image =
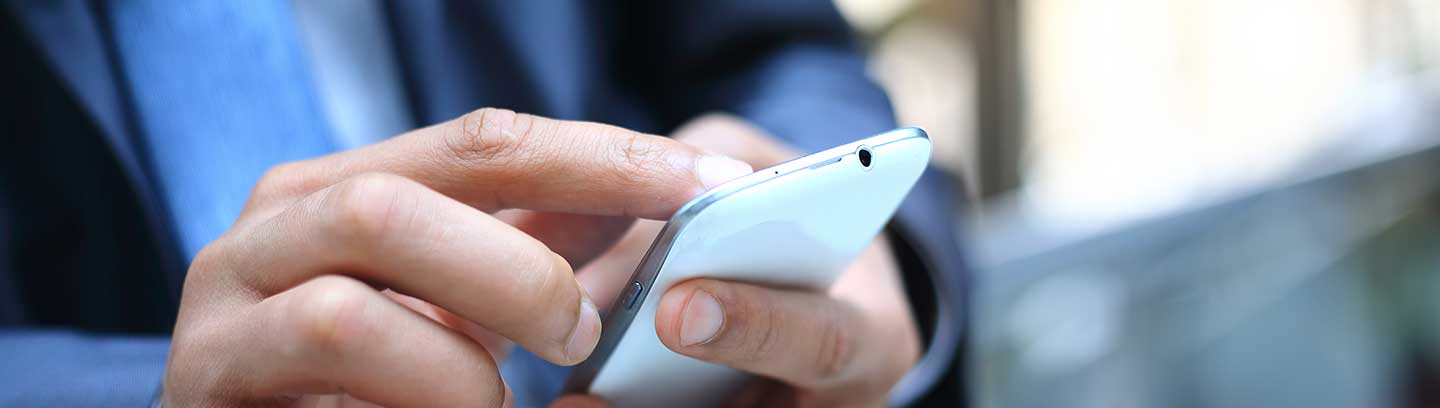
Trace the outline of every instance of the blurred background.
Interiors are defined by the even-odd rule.
[[[966,250],[976,268],[963,390],[976,407],[1304,406],[1309,407],[1440,406],[1440,147],[1440,2],[1432,0],[1015,0],[836,0],[841,10],[865,37],[873,76],[891,92],[901,122],[930,129],[939,165],[964,176],[973,205],[964,209]]]

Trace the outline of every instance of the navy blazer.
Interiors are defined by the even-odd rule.
[[[0,405],[49,406],[148,404],[158,390],[188,259],[180,255],[168,209],[155,191],[155,176],[139,148],[127,82],[120,80],[104,2],[73,0],[5,0],[0,26],[0,80],[4,85],[0,140]],[[782,1],[736,0],[628,1],[533,0],[452,2],[411,1],[387,3],[388,21],[416,126],[439,122],[480,107],[501,107],[558,118],[593,120],[662,135],[701,112],[724,111],[743,116],[800,149],[814,151],[895,127],[887,96],[867,78],[849,29],[828,0]],[[958,397],[957,354],[963,324],[965,275],[954,229],[958,192],[954,178],[929,170],[889,228],[926,343],[926,357],[894,392],[895,402],[910,401],[928,390],[944,390],[933,402]]]

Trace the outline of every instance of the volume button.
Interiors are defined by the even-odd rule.
[[[638,302],[640,295],[643,291],[643,287],[641,283],[635,280],[627,289],[626,295],[624,297],[624,308],[628,310],[633,308]]]

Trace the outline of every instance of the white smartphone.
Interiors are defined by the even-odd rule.
[[[917,128],[901,128],[780,164],[717,186],[684,205],[665,225],[603,321],[602,337],[589,359],[573,369],[564,388],[567,393],[593,393],[620,407],[679,406],[712,406],[722,404],[748,380],[745,373],[677,354],[662,344],[656,334],[654,321],[660,296],[673,285],[690,278],[707,277],[823,291],[880,232],[927,166],[932,146],[925,132]]]

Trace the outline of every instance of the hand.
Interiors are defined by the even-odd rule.
[[[908,305],[899,271],[884,236],[877,238],[825,293],[776,289],[748,284],[710,279],[690,279],[671,288],[662,296],[656,318],[657,335],[666,346],[681,354],[750,372],[763,377],[730,402],[732,406],[884,406],[889,389],[917,362],[920,347],[918,331]],[[675,133],[678,140],[749,162],[755,168],[773,165],[797,155],[739,118],[714,115],[695,120]],[[576,278],[603,303],[613,300],[663,224],[657,221],[641,221],[615,247],[579,270]],[[603,406],[604,402],[593,396],[568,396],[556,402],[554,407]]]
[[[495,365],[505,341],[510,339],[551,363],[574,364],[589,356],[598,338],[601,324],[594,305],[573,276],[570,264],[550,247],[583,248],[555,234],[532,236],[485,213],[505,208],[529,208],[610,229],[617,236],[625,224],[606,221],[612,217],[666,218],[690,198],[716,183],[751,172],[748,166],[674,141],[598,124],[553,120],[501,110],[483,109],[448,122],[415,131],[366,148],[279,166],[263,176],[233,228],[198,253],[187,276],[165,376],[163,399],[165,407],[280,405],[317,402],[316,395],[341,395],[388,406],[498,406],[511,399]]]

